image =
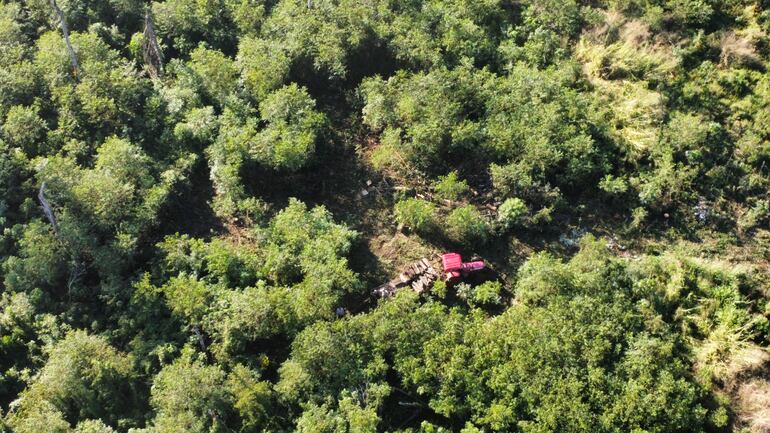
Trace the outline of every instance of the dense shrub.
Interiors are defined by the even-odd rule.
[[[499,207],[497,211],[498,213],[497,220],[503,227],[507,229],[515,226],[521,224],[528,213],[527,205],[520,199],[515,197],[506,199]]]
[[[394,210],[397,221],[415,231],[424,233],[428,233],[434,229],[437,222],[437,213],[435,205],[427,201],[416,198],[409,198],[400,201],[395,204]]]
[[[442,176],[435,182],[433,187],[438,197],[449,200],[458,200],[468,193],[470,189],[466,181],[459,179],[457,171],[453,171],[445,176]]]
[[[486,218],[472,205],[465,205],[452,210],[446,218],[446,225],[445,230],[449,237],[453,240],[470,246],[476,243],[484,243],[490,234],[490,225]]]

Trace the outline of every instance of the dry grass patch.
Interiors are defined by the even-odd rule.
[[[741,385],[736,394],[735,404],[735,408],[738,419],[738,425],[753,433],[770,433],[770,382],[766,379],[755,379]]]
[[[583,64],[584,71],[588,79],[605,101],[613,116],[613,133],[621,143],[625,143],[631,160],[636,159],[658,142],[666,113],[665,100],[662,94],[648,88],[647,80],[663,80],[671,76],[680,63],[673,53],[672,47],[651,32],[647,24],[639,20],[627,20],[619,13],[611,11],[606,13],[604,23],[585,32],[575,48],[575,55]]]
[[[370,249],[378,258],[380,262],[388,272],[396,272],[405,266],[418,260],[424,257],[429,257],[438,252],[437,250],[427,245],[418,237],[414,235],[408,236],[400,232],[393,234],[382,234],[369,240],[369,245]]]
[[[721,39],[720,44],[721,55],[720,56],[720,66],[726,68],[734,66],[756,64],[760,64],[761,60],[755,48],[755,38],[758,36],[753,34],[745,35],[741,35],[735,32],[731,31],[724,34]]]
[[[610,80],[628,78],[643,80],[653,79],[662,80],[670,76],[679,65],[679,59],[674,55],[671,44],[661,35],[653,35],[646,23],[638,20],[626,20],[616,13],[608,12],[603,24],[585,32],[575,48],[575,55],[583,64],[586,73],[591,80],[598,78]]]

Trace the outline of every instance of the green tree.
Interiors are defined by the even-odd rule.
[[[492,320],[467,320],[464,327],[445,335],[437,334],[424,344],[423,362],[402,373],[430,397],[430,407],[439,413],[459,420],[470,419],[475,425],[495,431],[507,431],[514,428],[530,431],[552,430],[603,431],[643,429],[650,431],[684,430],[705,424],[706,410],[697,405],[702,391],[689,376],[687,363],[677,348],[680,343],[670,328],[657,326],[644,319],[643,303],[636,302],[625,268],[608,254],[600,241],[585,241],[579,255],[567,263],[541,257],[530,260],[516,289],[520,301]],[[634,409],[619,412],[626,404]]]
[[[290,59],[279,44],[274,41],[247,37],[240,40],[237,62],[245,86],[249,94],[256,102],[260,102],[268,95],[279,88],[284,82],[289,73]]]
[[[235,64],[235,62],[218,50],[208,49],[204,46],[199,46],[190,53],[190,67],[199,77],[206,95],[220,106],[225,105],[229,96],[237,92],[237,81],[238,73]]]
[[[206,42],[216,49],[230,53],[234,50],[236,32],[233,32],[232,21],[225,0],[206,0],[202,1],[190,0],[171,0],[162,2],[152,2],[152,10],[158,33],[169,45],[175,54],[184,56],[188,54],[198,46],[200,42]]]
[[[111,427],[98,420],[89,420],[85,421],[79,422],[74,430],[75,433],[115,433],[116,431]]]
[[[295,84],[291,84],[275,91],[267,96],[260,104],[260,112],[263,120],[267,122],[267,127],[258,134],[250,151],[258,160],[276,169],[281,169],[289,171],[296,171],[307,165],[313,156],[320,129],[325,122],[325,116],[316,110],[316,104],[304,88],[300,88]]]
[[[522,223],[528,212],[528,209],[525,203],[521,199],[513,197],[515,198],[508,198],[499,206],[497,220],[506,230]]]
[[[6,142],[13,146],[22,148],[28,156],[36,156],[45,152],[45,146],[41,144],[45,139],[45,135],[47,130],[47,126],[44,121],[40,118],[37,107],[14,106],[9,109],[2,127],[2,135]]]
[[[203,433],[225,431],[230,410],[229,397],[225,386],[226,374],[217,366],[207,366],[197,359],[191,351],[187,350],[173,363],[163,368],[153,380],[151,403],[157,414],[152,422],[152,430],[160,432],[179,433]]]
[[[111,425],[119,425],[131,421],[141,407],[139,387],[135,380],[131,357],[116,350],[102,337],[90,335],[83,331],[73,331],[52,347],[47,361],[34,380],[20,396],[20,401],[8,417],[9,424],[18,432],[61,431],[70,431],[70,420],[100,419]]]

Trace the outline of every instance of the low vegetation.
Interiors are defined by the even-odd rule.
[[[764,0],[336,0],[122,0],[12,0],[0,2],[0,431],[23,433],[319,433],[770,432],[770,4]],[[371,292],[416,260],[449,251],[486,262],[486,273],[454,283],[440,280],[421,294],[405,288],[382,300]]]

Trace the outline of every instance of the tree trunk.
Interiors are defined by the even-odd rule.
[[[195,324],[192,328],[197,338],[199,346],[203,352],[207,352],[207,350],[205,342],[202,334],[200,331],[199,327]]]
[[[73,48],[70,41],[69,35],[69,31],[65,16],[62,10],[58,6],[55,0],[50,0],[50,3],[56,14],[59,20],[61,29],[63,34],[66,46],[72,65],[74,74],[76,79],[78,79],[80,72],[76,56]]]
[[[53,228],[55,234],[58,238],[59,233],[57,220],[49,203],[45,196],[45,189],[46,183],[42,182],[39,192],[38,197],[43,209],[46,216]]]
[[[143,34],[144,38],[143,45],[143,58],[151,78],[156,79],[163,75],[163,56],[157,40],[151,13],[151,9],[148,7],[145,14],[145,26]]]

